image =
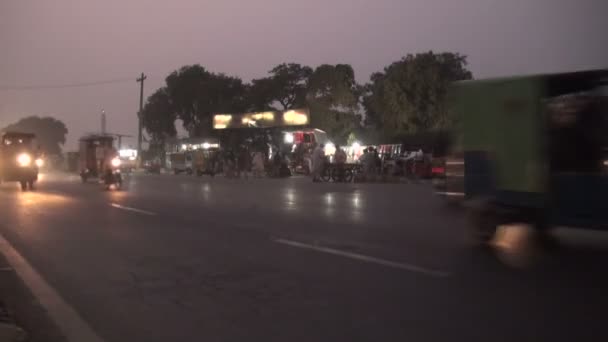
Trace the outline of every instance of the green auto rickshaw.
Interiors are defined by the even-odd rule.
[[[455,149],[464,172],[458,172],[447,193],[462,192],[460,197],[471,214],[475,235],[478,242],[490,240],[499,225],[514,223],[523,223],[536,227],[538,232],[546,232],[550,227],[561,226],[596,229],[608,229],[608,69],[577,72],[458,82],[452,87],[451,100],[456,120]]]

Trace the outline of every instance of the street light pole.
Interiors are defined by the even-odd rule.
[[[142,121],[143,99],[143,92],[144,82],[147,76],[142,72],[140,77],[135,80],[140,84],[140,97],[138,117],[138,138],[137,149],[138,167],[142,166],[141,165],[142,140]]]

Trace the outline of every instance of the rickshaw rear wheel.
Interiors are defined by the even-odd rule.
[[[30,191],[31,191],[35,190],[34,183],[34,182],[35,181],[31,180],[27,182],[27,185]]]
[[[26,181],[20,181],[21,190],[23,191],[27,191],[27,185],[28,185]]]

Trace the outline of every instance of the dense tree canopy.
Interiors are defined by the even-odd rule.
[[[163,87],[154,92],[148,99],[142,111],[142,124],[150,136],[153,144],[163,144],[167,138],[174,137],[177,135],[175,124],[177,116],[166,87]]]
[[[330,137],[338,142],[345,143],[348,137],[368,137],[376,141],[386,141],[406,135],[441,130],[450,127],[451,122],[445,99],[450,83],[472,78],[471,72],[466,69],[466,57],[457,53],[446,52],[442,53],[428,52],[407,56],[372,75],[369,83],[364,86],[357,85],[353,68],[348,64],[324,65],[313,68],[295,63],[283,63],[272,68],[265,77],[252,80],[248,85],[238,78],[210,72],[200,65],[183,66],[166,77],[166,85],[151,95],[144,109],[144,126],[153,139],[159,141],[175,134],[174,120],[181,119],[190,136],[207,136],[212,134],[212,116],[216,113],[236,113],[250,111],[283,110],[298,108],[309,108],[311,113],[311,126],[327,131]]]
[[[372,74],[371,83],[366,86],[366,94],[363,102],[366,114],[366,123],[380,129],[385,137],[449,128],[450,119],[445,100],[449,86],[453,81],[472,79],[472,73],[466,69],[466,57],[456,53],[438,53],[429,52],[407,56],[385,68],[383,72]]]
[[[253,80],[250,89],[250,95],[251,107],[258,110],[273,109],[283,110],[304,107],[306,104],[306,94],[308,81],[313,72],[312,68],[294,63],[284,64],[278,65],[269,71],[269,77]]]
[[[241,112],[246,109],[245,98],[246,88],[241,79],[224,75],[209,72],[200,65],[183,66],[169,75],[166,79],[166,88],[177,117],[183,121],[184,128],[193,136],[209,134],[211,130],[212,114],[217,113]]]
[[[15,123],[6,127],[1,131],[16,131],[36,134],[37,140],[43,152],[52,155],[61,153],[61,148],[66,141],[66,135],[68,134],[68,130],[63,122],[51,117],[46,117],[31,116],[22,119]]]
[[[311,120],[313,126],[324,130],[339,143],[345,143],[349,134],[360,125],[361,118],[358,114],[359,110],[359,100],[360,88],[357,84],[355,78],[354,71],[350,65],[340,64],[336,65],[322,65],[316,68],[310,78],[308,83],[307,96],[307,104],[311,111]]]

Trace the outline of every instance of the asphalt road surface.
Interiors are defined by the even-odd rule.
[[[40,293],[55,292],[62,300],[56,305],[74,310],[52,311],[59,326],[84,324],[102,341],[557,341],[608,341],[606,324],[608,239],[603,233],[558,231],[559,244],[554,250],[542,251],[525,270],[506,266],[489,251],[470,248],[464,216],[459,211],[446,209],[426,185],[350,184],[314,184],[306,178],[238,180],[217,178],[163,175],[130,175],[122,191],[103,191],[98,184],[81,184],[77,176],[45,175],[34,192],[21,192],[16,184],[0,185],[0,235],[29,263],[49,288]]]

